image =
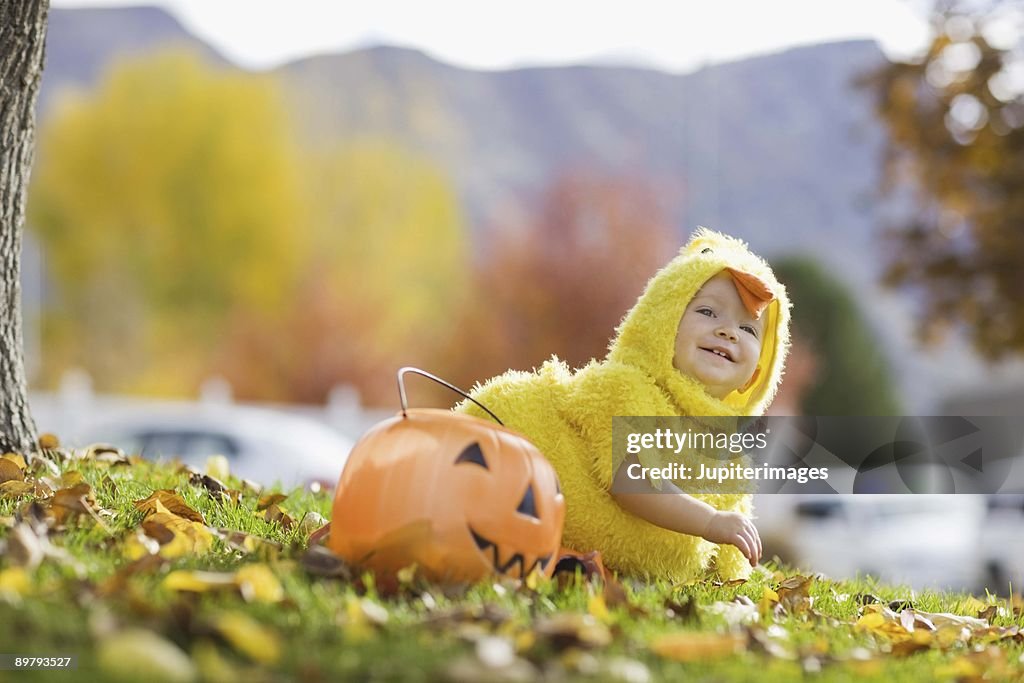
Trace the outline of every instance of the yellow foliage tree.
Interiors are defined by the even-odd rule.
[[[241,396],[321,401],[333,385],[343,381],[356,385],[370,404],[391,404],[395,402],[394,371],[404,363],[434,367],[454,332],[457,315],[467,297],[469,280],[467,238],[457,199],[447,179],[427,161],[412,156],[383,140],[355,142],[310,152],[304,165],[311,227],[311,253],[296,300],[302,304],[278,320],[241,311],[232,324],[224,345],[223,368]]]
[[[205,364],[205,349],[216,335],[223,315],[237,307],[279,311],[284,305],[302,253],[305,217],[297,153],[279,90],[269,77],[215,69],[191,54],[175,52],[115,66],[94,93],[67,95],[41,129],[37,166],[30,191],[29,223],[44,243],[49,269],[59,288],[55,310],[47,321],[45,344],[47,376],[51,380],[70,364],[90,369],[100,387],[178,392],[190,391]]]
[[[279,88],[270,77],[216,69],[187,54],[169,53],[112,69],[94,95],[68,97],[42,129],[38,169],[31,191],[30,222],[42,240],[59,293],[45,332],[45,367],[51,384],[68,365],[86,367],[103,389],[190,394],[204,374],[225,374],[241,398],[320,401],[335,383],[355,383],[370,400],[391,401],[394,369],[404,363],[430,364],[466,289],[466,239],[456,197],[446,178],[433,166],[382,140],[308,149],[298,143]]]

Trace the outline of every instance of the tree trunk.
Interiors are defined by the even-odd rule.
[[[36,429],[29,410],[24,369],[20,301],[20,264],[22,233],[25,220],[26,196],[34,147],[35,106],[42,73],[46,22],[50,0],[3,0],[0,4],[0,452],[32,450],[36,439]]]

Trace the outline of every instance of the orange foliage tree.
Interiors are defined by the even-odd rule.
[[[603,355],[617,324],[642,291],[645,282],[671,257],[677,241],[668,221],[665,194],[650,181],[569,171],[556,179],[543,194],[525,222],[502,224],[482,251],[474,270],[473,296],[452,339],[444,366],[447,376],[466,387],[508,369],[530,369],[555,354],[575,368]]]

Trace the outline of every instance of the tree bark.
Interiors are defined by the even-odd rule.
[[[29,410],[23,359],[20,283],[20,262],[27,190],[34,148],[35,108],[43,67],[46,23],[50,0],[3,0],[0,4],[0,452],[14,451],[25,452],[32,450],[36,441],[36,428]]]

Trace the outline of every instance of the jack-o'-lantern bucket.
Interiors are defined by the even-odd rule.
[[[333,505],[329,547],[350,564],[380,572],[393,572],[414,564],[428,579],[444,582],[474,581],[495,573],[523,579],[536,569],[550,577],[557,562],[566,507],[554,469],[537,448],[523,436],[504,427],[496,416],[458,388],[422,370],[406,367],[397,371],[401,413],[368,429],[353,448],[339,481]],[[410,372],[431,378],[474,402],[494,418],[496,423],[440,409],[408,409],[403,377]]]

